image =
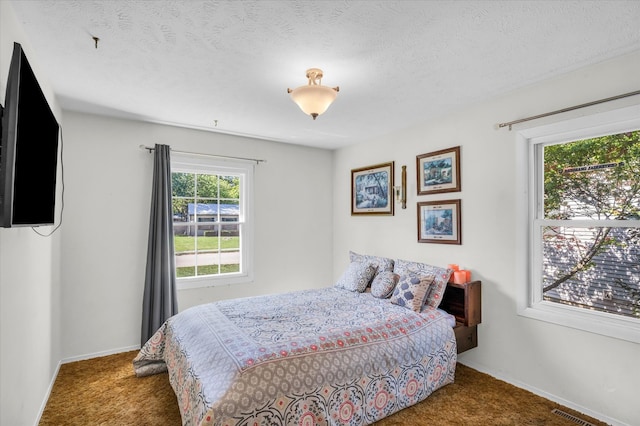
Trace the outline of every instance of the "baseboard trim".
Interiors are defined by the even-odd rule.
[[[39,410],[34,426],[38,426],[42,417],[44,411],[51,393],[58,374],[61,366],[61,361],[59,361],[54,372],[51,380],[47,390],[44,396],[43,401]]]
[[[501,374],[498,374],[472,362],[465,361],[460,363],[486,374],[513,385],[531,392],[537,395],[577,411],[606,423],[612,426],[631,426],[627,424],[598,412],[596,412],[586,407],[581,406],[570,401],[559,397],[542,390]]]
[[[121,348],[104,351],[87,354],[66,358],[61,360],[61,364],[63,364],[95,358],[131,351],[140,349],[140,345],[135,345],[133,346],[123,347]]]

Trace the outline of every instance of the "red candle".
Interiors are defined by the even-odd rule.
[[[459,284],[463,284],[467,282],[466,279],[467,276],[466,271],[455,271],[454,274],[454,283]]]
[[[449,281],[450,282],[454,282],[454,275],[455,271],[458,271],[459,267],[457,264],[449,264],[448,263],[447,268],[453,271],[450,276]]]

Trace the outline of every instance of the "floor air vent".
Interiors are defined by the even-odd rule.
[[[595,425],[580,418],[568,413],[561,410],[556,409],[552,409],[552,413],[558,415],[579,425],[584,426],[595,426]]]

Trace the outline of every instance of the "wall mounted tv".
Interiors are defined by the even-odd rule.
[[[7,82],[4,108],[0,108],[2,115],[1,121],[0,160],[0,227],[6,227],[53,225],[55,220],[56,178],[57,172],[59,126],[20,44],[15,42]]]

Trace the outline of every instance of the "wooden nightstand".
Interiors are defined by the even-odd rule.
[[[481,323],[481,281],[474,281],[462,284],[449,283],[446,289],[441,303],[440,308],[455,316],[456,320],[456,325],[454,329],[457,343],[457,352],[460,353],[478,346],[477,325]]]

